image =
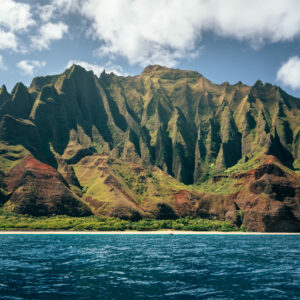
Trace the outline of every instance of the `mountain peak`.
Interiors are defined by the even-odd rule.
[[[27,88],[22,82],[18,82],[14,87],[15,88],[13,88],[11,93],[13,94],[20,93],[27,93]]]
[[[253,87],[263,87],[264,85],[262,81],[261,80],[257,80],[254,84]]]
[[[144,70],[141,75],[149,75],[161,78],[162,79],[172,80],[177,80],[185,78],[192,78],[196,79],[204,76],[201,75],[201,74],[195,71],[187,70],[183,70],[176,68],[170,68],[158,65],[148,65]]]
[[[0,89],[0,94],[3,93],[7,94],[8,93],[7,90],[6,86],[3,84]]]
[[[73,74],[81,73],[85,72],[89,72],[86,69],[81,66],[77,64],[72,64],[70,67],[65,70],[63,74],[67,75],[69,77]]]
[[[72,64],[72,66],[70,68],[71,71],[75,71],[82,70],[86,71],[86,69],[80,65],[78,64]]]
[[[73,73],[81,71],[87,71],[81,66],[76,64],[72,64],[72,66],[67,69],[64,73],[72,74]]]
[[[43,76],[35,77],[32,81],[29,88],[32,91],[39,91],[41,90],[43,86],[50,84],[55,84],[60,75],[50,75],[46,76]]]
[[[168,69],[165,67],[163,67],[159,65],[148,65],[148,66],[144,68],[143,73],[149,73],[157,71],[163,69]]]

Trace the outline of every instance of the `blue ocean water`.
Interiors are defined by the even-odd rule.
[[[83,235],[0,235],[0,299],[7,299],[300,299],[300,236],[278,235],[271,236],[249,235]]]

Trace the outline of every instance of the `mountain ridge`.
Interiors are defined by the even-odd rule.
[[[127,217],[160,216],[162,210],[169,216],[181,215],[177,201],[184,203],[183,211],[197,203],[219,202],[217,206],[206,205],[206,215],[224,218],[226,213],[216,207],[229,198],[231,215],[237,214],[238,209],[233,207],[239,202],[236,192],[245,200],[250,194],[253,201],[258,201],[256,194],[249,191],[258,191],[240,178],[233,177],[249,172],[266,164],[274,164],[288,174],[292,173],[283,190],[295,190],[285,197],[293,198],[296,206],[300,208],[297,175],[292,170],[300,172],[300,100],[287,94],[280,88],[258,80],[252,87],[239,82],[234,85],[225,82],[219,85],[214,84],[197,72],[172,69],[156,65],[146,67],[140,75],[123,77],[103,72],[99,77],[77,65],[73,65],[62,74],[34,78],[28,89],[19,82],[9,94],[4,85],[0,90],[0,167],[3,174],[3,199],[12,197],[4,185],[10,176],[10,170],[30,154],[36,159],[57,169],[69,183],[68,189],[90,208],[91,213]],[[269,176],[265,183],[272,192],[267,198],[273,199],[269,205],[278,205],[278,199],[272,193],[278,194],[278,175]],[[128,169],[137,164],[141,172],[129,172],[129,176],[115,168],[115,164],[119,164],[120,170],[126,165]],[[295,222],[289,228],[298,228],[300,220],[294,216]],[[204,196],[202,187],[207,187],[212,196]],[[3,206],[15,210],[9,200]],[[214,182],[215,188],[208,187],[210,181],[220,178]],[[86,174],[85,160],[89,168],[91,175]],[[247,200],[245,205],[251,207],[251,201]],[[197,216],[196,211],[192,210],[191,215]],[[21,152],[14,153],[14,146]],[[291,208],[285,204],[287,210],[291,213]],[[145,176],[153,173],[154,178]],[[161,171],[166,179],[162,181]],[[132,180],[142,181],[135,184]],[[220,190],[224,196],[218,196]],[[265,227],[258,225],[261,231]]]

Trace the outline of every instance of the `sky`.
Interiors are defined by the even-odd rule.
[[[5,84],[9,92],[16,83],[21,81],[28,86],[34,77],[61,73],[75,62],[98,75],[104,70],[123,76],[140,74],[148,64],[159,64],[164,66],[197,71],[214,83],[221,83],[227,81],[232,84],[241,81],[246,84],[252,85],[259,79],[279,86],[293,96],[300,97],[300,0],[134,0],[0,0],[0,85]]]

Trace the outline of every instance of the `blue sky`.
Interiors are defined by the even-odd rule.
[[[251,85],[258,79],[278,85],[292,95],[300,97],[300,1],[295,0],[153,0],[19,0],[0,0],[0,84],[5,84],[9,91],[19,81],[29,85],[33,77],[61,73],[74,62],[94,71],[98,76],[105,69],[121,75],[137,75],[149,64],[157,64],[184,69],[196,70],[210,80],[216,83],[227,81],[233,84],[240,80],[245,83]]]

